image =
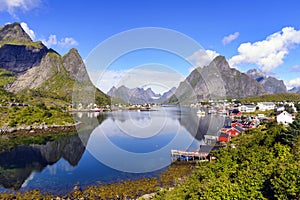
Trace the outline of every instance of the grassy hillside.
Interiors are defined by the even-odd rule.
[[[276,102],[289,101],[300,102],[300,94],[292,93],[283,93],[279,94],[269,94],[261,96],[253,97],[246,98],[242,99],[241,100],[242,103],[259,102]]]

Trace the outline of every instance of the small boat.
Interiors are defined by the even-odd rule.
[[[199,110],[198,109],[197,114],[200,118],[201,117],[206,115],[207,114],[203,111]]]
[[[91,112],[100,112],[102,110],[99,108],[94,108],[89,110]]]

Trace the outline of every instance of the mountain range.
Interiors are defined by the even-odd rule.
[[[197,68],[192,71],[183,82],[179,84],[178,88],[172,88],[171,90],[160,96],[153,93],[151,89],[146,90],[138,88],[130,89],[124,86],[117,88],[113,87],[107,94],[110,96],[124,100],[125,102],[136,103],[193,103],[201,101],[206,101],[210,99],[227,98],[242,98],[256,96],[260,96],[267,93],[269,94],[286,93],[287,89],[283,81],[266,75],[262,71],[254,69],[250,70],[246,73],[243,73],[236,69],[230,67],[224,56],[218,56],[207,66]]]
[[[283,93],[287,92],[287,89],[283,81],[281,80],[276,79],[275,77],[267,76],[260,70],[255,69],[251,69],[247,71],[247,75],[254,79],[262,85],[268,94],[274,94]]]
[[[135,88],[131,89],[123,85],[117,88],[113,86],[107,93],[108,95],[112,97],[112,102],[117,101],[120,99],[127,103],[135,104],[156,103],[162,103],[166,101],[173,93],[174,95],[175,88],[173,88],[163,94],[164,95],[154,93],[151,88],[147,88],[146,90],[142,88]]]
[[[81,91],[90,93],[94,95],[97,103],[102,104],[107,104],[111,101],[108,96],[94,86],[90,80],[83,61],[81,57],[76,49],[72,49],[66,54],[62,56],[54,50],[48,48],[40,41],[32,41],[28,34],[23,29],[19,23],[15,23],[11,24],[8,24],[0,28],[0,69],[5,71],[13,77],[7,84],[3,85],[4,90],[16,95],[23,94],[34,96],[58,99],[71,103],[73,91],[78,89],[77,100],[86,103],[83,97],[86,97],[85,93],[79,94]]]
[[[288,91],[290,92],[300,94],[300,86],[298,87],[293,87],[293,88]]]

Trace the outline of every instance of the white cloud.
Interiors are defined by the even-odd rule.
[[[62,38],[58,43],[58,45],[64,48],[67,48],[73,46],[77,46],[78,44],[78,43],[75,39],[70,37],[65,37],[67,38]]]
[[[39,0],[0,0],[0,11],[6,11],[11,15],[16,18],[17,18],[16,14],[15,13],[17,9],[19,9],[23,11],[28,11],[39,6],[41,1]]]
[[[45,45],[49,48],[55,45],[57,45],[57,39],[56,35],[50,35],[48,39],[48,40],[43,39],[41,40],[43,43]]]
[[[49,39],[43,39],[45,38],[40,39],[44,45],[45,45],[49,48],[56,46],[63,48],[68,48],[79,45],[78,44],[78,43],[74,38],[70,37],[60,38],[62,39],[58,40],[56,35],[55,34],[51,34],[48,38]],[[20,24],[23,29],[30,37],[33,41],[34,41],[36,37],[35,32],[31,29],[29,27],[26,22],[23,22]]]
[[[269,36],[265,40],[252,43],[249,42],[241,44],[238,49],[238,55],[232,57],[229,61],[231,66],[235,67],[241,64],[255,64],[259,66],[264,72],[268,72],[274,69],[285,62],[283,60],[288,53],[290,49],[294,47],[295,45],[300,44],[300,31],[296,30],[292,27],[285,27],[279,32],[277,32]]]
[[[234,33],[224,37],[222,40],[223,45],[226,45],[230,43],[234,40],[238,38],[239,36],[239,32],[236,32]]]
[[[42,39],[43,44],[47,46],[49,48],[50,48],[57,45],[58,46],[64,48],[68,48],[73,46],[77,46],[78,44],[78,42],[73,38],[69,37],[63,38],[58,41],[56,35],[50,35],[48,38],[48,40]]]
[[[23,22],[20,24],[23,29],[30,37],[34,42],[35,39],[35,34],[33,30],[31,30],[25,22]]]
[[[213,59],[219,55],[220,54],[215,51],[211,50],[207,50],[201,49],[192,54],[192,55],[187,58],[188,60],[194,63],[194,67],[190,69],[191,72],[194,68],[201,67],[209,65],[209,64]]]
[[[285,81],[285,83],[288,89],[289,88],[290,89],[294,87],[300,87],[300,77],[287,81]]]

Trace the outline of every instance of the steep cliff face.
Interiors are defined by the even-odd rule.
[[[57,54],[53,52],[48,52],[36,66],[29,69],[23,74],[18,76],[16,80],[9,86],[7,86],[7,89],[11,92],[17,93],[26,89],[36,89],[40,87],[50,78],[56,73],[58,72],[62,72],[61,60],[58,54]]]
[[[27,70],[40,63],[43,57],[47,54],[48,50],[42,43],[35,43],[37,45],[24,45],[4,44],[4,45],[0,47],[0,67],[8,70],[17,74],[25,73]]]
[[[69,52],[62,57],[62,63],[64,67],[69,73],[70,78],[79,80],[80,81],[90,81],[88,74],[84,65],[84,63],[81,57],[76,49],[72,48]]]
[[[256,69],[251,69],[247,71],[247,75],[254,79],[263,86],[267,93],[270,94],[274,94],[283,93],[287,92],[287,89],[283,81],[281,80],[276,79],[275,77],[267,76],[261,71]]]
[[[72,101],[72,94],[74,91],[74,84],[76,83],[77,90],[79,88],[83,91],[88,91],[90,92],[89,96],[95,97],[96,102],[99,103],[108,104],[110,100],[108,96],[95,87],[90,80],[83,61],[81,57],[76,49],[72,49],[66,54],[63,57],[53,50],[49,49],[40,42],[33,42],[18,23],[6,25],[0,29],[0,67],[13,73],[16,77],[14,82],[4,87],[10,92],[17,93],[24,92],[38,96],[54,98],[58,98],[70,102]],[[85,96],[83,94],[80,101],[84,100]]]
[[[258,83],[247,75],[235,69],[231,68],[226,60],[224,56],[218,56],[207,66],[202,68],[198,68],[192,71],[188,77],[182,82],[181,82],[174,95],[170,99],[171,103],[177,102],[188,103],[203,101],[210,99],[221,98],[241,98],[251,96],[256,96],[264,94],[265,92],[264,88]]]
[[[13,23],[15,24],[10,24],[6,25],[0,29],[0,67],[15,73],[18,74],[26,72],[27,70],[40,63],[43,57],[47,54],[48,50],[41,42],[33,42],[18,23]]]

